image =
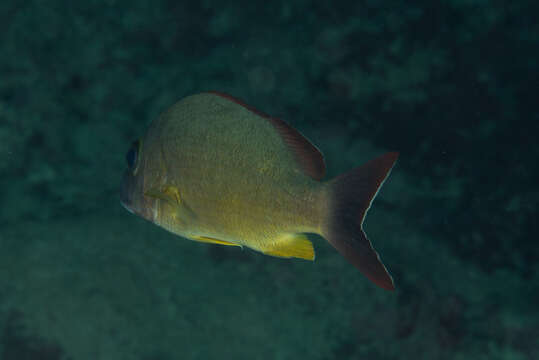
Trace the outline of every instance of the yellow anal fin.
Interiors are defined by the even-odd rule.
[[[242,245],[226,241],[213,238],[209,237],[201,236],[193,236],[193,239],[197,241],[202,242],[216,244],[230,246],[238,246],[242,247]]]
[[[312,242],[303,234],[288,234],[276,240],[276,242],[270,247],[267,247],[263,250],[264,254],[273,256],[289,258],[294,257],[313,261],[315,258],[315,254]]]
[[[167,201],[177,205],[181,204],[181,199],[180,194],[178,188],[171,186],[165,186],[160,189],[150,189],[145,192],[145,195]]]

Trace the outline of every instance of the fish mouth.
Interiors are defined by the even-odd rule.
[[[134,210],[127,205],[122,199],[120,199],[120,203],[124,209],[126,209],[129,213],[134,214],[135,214]]]
[[[129,173],[125,173],[122,180],[119,193],[120,203],[129,213],[141,216],[143,216],[141,204],[138,198],[136,191],[137,190],[136,181]]]
[[[152,222],[157,223],[158,213],[158,207],[154,204],[150,203],[150,204],[143,203],[142,206],[134,206],[128,202],[127,202],[120,198],[120,203],[124,209],[125,209],[130,213],[141,217],[147,220]]]
[[[156,222],[158,215],[158,204],[156,200],[145,196],[142,191],[142,186],[139,180],[127,173],[123,177],[119,193],[120,200],[120,204],[130,213],[141,217],[152,222]]]
[[[128,175],[124,174],[121,184],[120,189],[119,196],[120,194],[120,204],[127,210],[131,213],[135,213],[134,212],[130,205],[130,199],[129,192],[131,187],[129,182]]]

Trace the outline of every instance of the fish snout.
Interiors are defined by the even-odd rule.
[[[135,213],[133,209],[132,198],[132,194],[133,186],[131,177],[127,174],[124,174],[121,184],[120,189],[120,202],[123,207],[131,213]]]
[[[131,213],[140,216],[145,219],[150,221],[155,222],[158,214],[157,207],[157,200],[144,195],[143,184],[143,179],[132,175],[126,172],[122,180],[120,190],[120,202],[123,207]]]

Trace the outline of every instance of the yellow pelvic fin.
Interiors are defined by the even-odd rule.
[[[311,261],[315,259],[315,254],[312,242],[308,238],[305,234],[287,234],[277,239],[277,241],[270,246],[263,249],[264,254],[280,257],[288,258],[293,257],[299,258]]]
[[[238,246],[242,247],[242,245],[233,243],[227,241],[216,239],[210,237],[200,236],[194,236],[193,239],[197,241],[208,243],[224,245],[229,246]]]
[[[172,186],[165,186],[160,189],[155,189],[153,188],[146,191],[144,195],[156,198],[166,201],[171,202],[174,204],[179,205],[181,204],[181,199],[179,191],[176,187]]]

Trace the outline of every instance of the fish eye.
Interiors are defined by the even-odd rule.
[[[126,160],[129,171],[130,170],[134,173],[136,172],[140,155],[140,149],[141,141],[139,140],[135,140],[132,144],[126,155]]]

